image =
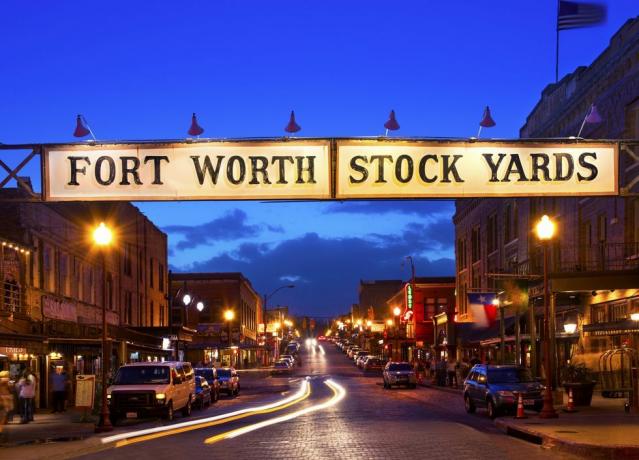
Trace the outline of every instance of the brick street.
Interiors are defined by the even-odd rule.
[[[565,458],[532,444],[506,436],[497,430],[483,411],[468,416],[464,411],[462,399],[456,394],[429,388],[383,390],[380,377],[366,377],[343,355],[330,344],[323,344],[324,354],[319,348],[314,352],[308,351],[302,355],[304,364],[291,380],[292,389],[300,384],[303,376],[311,376],[311,397],[282,411],[264,415],[259,415],[213,427],[200,429],[151,440],[115,449],[119,459],[166,458],[239,458],[243,459],[282,458],[398,459],[403,458],[522,458]],[[204,444],[204,440],[212,436],[298,410],[329,399],[333,395],[323,381],[329,377],[346,387],[347,395],[338,405],[210,445]],[[115,454],[112,448],[82,457],[86,459],[112,458]]]

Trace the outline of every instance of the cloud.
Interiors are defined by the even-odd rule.
[[[385,200],[383,201],[348,201],[331,203],[323,212],[328,213],[370,214],[387,214],[392,213],[425,216],[431,214],[443,214],[452,215],[454,212],[454,201],[448,200]]]
[[[413,254],[418,276],[449,276],[454,274],[454,259],[448,258],[430,259],[421,255],[426,247],[414,247],[416,241],[423,246],[424,240],[412,235],[418,230],[409,228],[393,238],[382,239],[360,238],[325,238],[311,232],[297,238],[286,240],[275,246],[268,246],[251,243],[242,244],[237,251],[222,254],[205,261],[197,262],[188,267],[182,267],[183,271],[209,271],[214,272],[239,271],[249,278],[258,292],[269,292],[281,285],[292,273],[306,282],[295,284],[295,289],[283,289],[269,302],[270,306],[277,304],[289,305],[293,312],[328,317],[348,310],[351,304],[356,303],[359,279],[408,279],[409,273],[400,265],[406,255]]]
[[[227,241],[234,240],[256,236],[262,231],[263,227],[258,225],[248,225],[246,213],[238,209],[229,212],[221,217],[200,225],[191,226],[181,225],[172,225],[163,227],[164,232],[183,235],[183,238],[175,246],[176,249],[181,250],[192,248],[205,244],[210,241]]]

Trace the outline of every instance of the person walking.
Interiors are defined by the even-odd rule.
[[[34,401],[36,388],[36,380],[30,369],[28,367],[24,372],[22,377],[18,382],[19,399],[22,416],[21,424],[22,422],[24,424],[34,420]]]
[[[65,405],[67,386],[67,378],[61,367],[56,367],[55,372],[52,376],[51,380],[53,396],[53,413],[65,411]]]
[[[454,357],[451,357],[448,362],[447,364],[447,368],[448,382],[449,386],[457,388],[457,377],[456,373],[457,369],[457,363]]]

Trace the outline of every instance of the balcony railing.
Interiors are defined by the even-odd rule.
[[[18,284],[10,282],[5,282],[0,285],[0,314],[10,315],[23,312],[24,306],[22,291]]]

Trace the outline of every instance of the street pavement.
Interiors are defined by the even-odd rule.
[[[279,380],[290,383],[291,390],[276,398],[270,397],[269,402],[287,397],[292,400],[287,405],[223,420],[140,437],[133,437],[103,446],[103,450],[79,457],[85,459],[173,459],[177,458],[292,459],[310,458],[315,459],[402,459],[406,458],[461,459],[525,459],[574,458],[504,435],[481,410],[471,416],[464,412],[462,399],[456,394],[427,388],[383,390],[380,377],[366,377],[340,352],[327,342],[319,347],[305,350],[302,355],[303,364],[291,378],[268,377],[269,383]],[[309,395],[304,389],[308,380]],[[243,434],[239,429],[252,430]],[[240,407],[228,407],[228,412]]]

